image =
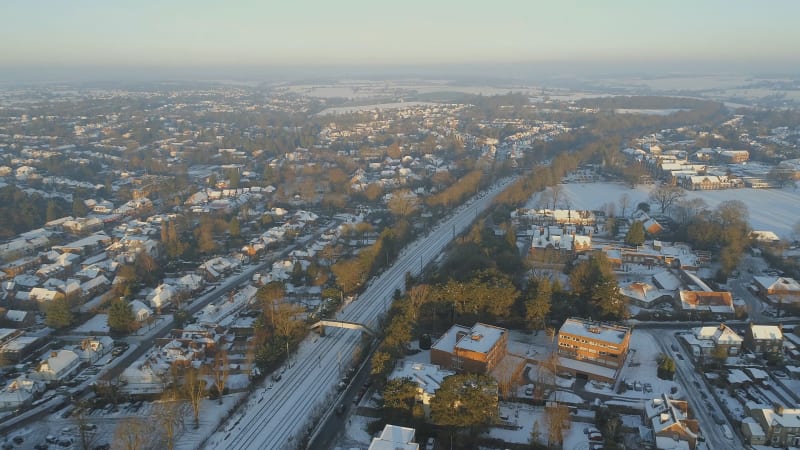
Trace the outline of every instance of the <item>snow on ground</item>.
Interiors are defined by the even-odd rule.
[[[715,393],[720,400],[722,404],[723,408],[727,410],[739,421],[743,420],[747,415],[744,408],[739,400],[729,395],[726,390],[722,389],[715,389]]]
[[[543,360],[547,358],[555,348],[553,338],[548,336],[546,332],[540,330],[532,332],[533,333],[514,330],[509,330],[508,348],[508,352],[535,360]]]
[[[97,314],[79,326],[72,330],[74,333],[85,334],[91,334],[95,333],[100,334],[109,334],[108,319],[108,314]]]
[[[384,103],[364,105],[339,107],[333,107],[322,110],[317,115],[321,116],[328,115],[347,114],[357,112],[368,112],[376,110],[387,110],[426,107],[435,106],[439,106],[439,103],[427,102],[397,102],[395,103]]]
[[[500,419],[512,429],[496,427],[491,428],[484,434],[492,438],[501,439],[506,442],[513,443],[526,443],[530,442],[532,432],[534,423],[538,422],[538,428],[541,435],[540,440],[544,439],[543,443],[546,443],[546,436],[547,424],[543,407],[536,407],[528,405],[516,403],[503,403],[500,409],[500,416],[508,419]]]
[[[634,330],[630,339],[631,351],[619,377],[620,383],[625,380],[631,383],[639,382],[642,386],[640,391],[630,389],[619,395],[624,398],[641,399],[655,398],[663,393],[670,394],[673,387],[678,388],[678,384],[670,380],[663,380],[657,377],[657,357],[662,351],[651,334],[638,330]],[[644,383],[650,383],[653,392],[644,392]],[[591,383],[587,383],[587,391],[592,387]],[[599,392],[610,393],[606,390]]]
[[[740,200],[748,206],[751,228],[758,230],[771,230],[783,238],[789,238],[792,233],[792,227],[798,221],[796,212],[800,207],[800,190],[790,187],[782,189],[752,189],[748,188],[704,191],[687,191],[687,198],[701,198],[712,208],[727,200]],[[561,185],[563,189],[561,207],[566,207],[567,202],[572,209],[585,209],[592,210],[601,209],[605,203],[616,203],[619,210],[618,201],[622,194],[627,194],[633,207],[640,202],[648,202],[649,191],[656,185],[638,185],[633,189],[623,183],[568,183]],[[540,199],[541,195],[537,192],[526,205],[527,208],[538,208],[541,204]],[[658,208],[653,204],[653,211],[658,213]]]
[[[212,435],[222,421],[228,414],[240,397],[246,395],[245,393],[223,396],[223,405],[219,405],[218,400],[204,399],[200,411],[198,428],[194,428],[194,419],[191,415],[185,419],[186,422],[184,432],[177,440],[176,450],[194,450],[200,448],[202,443]],[[218,435],[213,438],[220,438]],[[226,436],[220,439],[225,439]]]
[[[343,437],[340,438],[337,443],[337,447],[346,448],[357,446],[357,448],[366,448],[370,445],[372,438],[367,431],[367,425],[375,419],[363,416],[353,414],[349,419]]]

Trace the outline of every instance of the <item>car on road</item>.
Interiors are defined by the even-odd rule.
[[[677,352],[679,351],[678,347],[674,344],[671,344],[670,347],[673,352]]]
[[[722,426],[723,435],[728,439],[731,440],[733,439],[733,434],[730,428],[727,424],[723,425]]]
[[[712,414],[712,417],[715,423],[719,425],[721,425],[725,424],[725,419],[720,414],[715,412],[715,413]]]
[[[346,410],[346,405],[345,403],[341,403],[336,409],[336,414],[339,415],[343,415]]]
[[[682,354],[680,353],[675,353],[675,356],[680,360],[684,360],[684,358]]]

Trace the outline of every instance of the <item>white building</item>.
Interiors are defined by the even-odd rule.
[[[41,364],[36,374],[39,379],[50,382],[63,380],[78,368],[80,364],[80,358],[74,351],[61,349],[61,350],[51,352],[50,356]]]

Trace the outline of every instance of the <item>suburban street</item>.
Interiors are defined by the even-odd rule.
[[[744,448],[737,433],[733,435],[733,440],[727,438],[723,435],[722,424],[718,424],[714,417],[722,418],[731,430],[735,430],[733,426],[722,412],[714,397],[706,386],[702,376],[695,371],[690,355],[686,354],[683,347],[674,334],[675,330],[649,330],[661,348],[662,352],[675,360],[676,374],[676,379],[680,384],[684,394],[681,398],[689,401],[689,412],[699,421],[702,434],[706,440],[705,449]],[[680,357],[675,356],[680,353]]]
[[[328,328],[324,337],[309,336],[284,370],[281,380],[273,382],[269,380],[251,396],[250,402],[244,406],[216,433],[208,439],[205,449],[283,449],[296,448],[315,420],[332,406],[341,372],[348,367],[361,341],[360,331]],[[400,255],[395,263],[370,283],[357,299],[345,307],[339,316],[339,320],[360,323],[374,329],[378,325],[380,316],[387,311],[396,290],[404,291],[406,274],[416,275],[439,255],[448,243],[471,224],[477,215],[488,207],[494,197],[513,180],[504,179],[458,208],[450,217],[440,223],[427,235],[410,244]]]

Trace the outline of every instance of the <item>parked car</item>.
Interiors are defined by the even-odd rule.
[[[534,392],[534,388],[532,387],[527,387],[524,392],[526,396],[532,396]]]
[[[730,428],[727,424],[723,425],[722,426],[723,434],[727,439],[732,440],[733,438],[733,434]]]

